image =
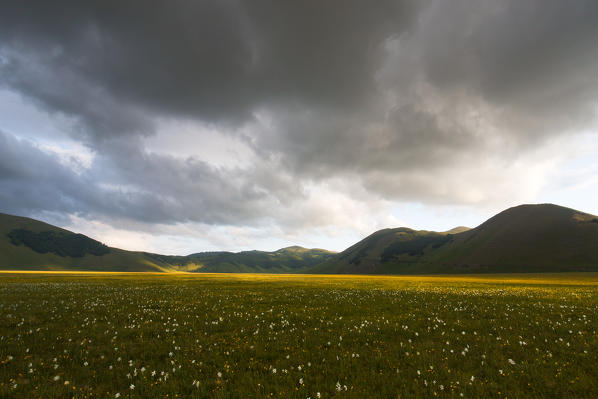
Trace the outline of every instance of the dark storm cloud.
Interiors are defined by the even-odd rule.
[[[391,34],[400,32],[410,9],[401,2],[382,1],[367,7],[356,1],[330,2],[309,1],[299,2],[174,1],[149,5],[143,1],[119,2],[98,2],[61,1],[49,3],[11,2],[0,7],[0,28],[5,60],[3,71],[4,83],[37,99],[49,108],[74,114],[87,120],[104,135],[115,129],[121,135],[137,128],[118,114],[116,121],[98,121],[98,113],[112,115],[111,101],[141,108],[150,113],[188,115],[205,120],[234,124],[249,118],[256,106],[281,101],[334,105],[361,101],[373,82],[371,71],[380,55],[379,43]],[[142,123],[138,130],[147,131],[148,127]],[[87,102],[99,106],[95,112]]]
[[[33,63],[36,72],[51,74],[59,71],[57,82],[61,86],[46,88],[35,87],[45,95],[41,99],[47,107],[74,113],[84,118],[88,115],[85,109],[65,108],[62,102],[72,94],[78,99],[93,101],[95,92],[121,104],[138,104],[162,113],[197,112],[210,118],[219,118],[224,113],[233,115],[245,112],[244,88],[249,66],[250,57],[236,8],[231,2],[178,2],[156,3],[148,7],[146,2],[92,2],[64,1],[51,3],[13,2],[2,7],[2,37],[6,47],[24,57],[10,72],[18,74],[20,65]],[[28,74],[24,71],[24,76],[15,82],[8,82],[19,89],[27,83]],[[73,77],[82,87],[79,91],[67,84],[69,77]],[[129,133],[121,127],[116,134]]]
[[[361,177],[368,188],[391,198],[437,200],[434,188],[442,171],[452,170],[457,177],[473,165],[480,165],[498,155],[502,162],[511,163],[526,157],[527,152],[542,145],[552,137],[595,126],[598,83],[598,3],[591,1],[562,2],[558,1],[457,1],[433,1],[421,7],[417,20],[411,22],[406,30],[384,40],[385,54],[369,73],[376,78],[376,92],[360,109],[297,108],[275,109],[271,115],[278,127],[272,136],[262,136],[258,147],[284,152],[287,163],[299,173],[331,175],[353,171]],[[440,192],[445,201],[460,200],[451,193]]]
[[[543,1],[470,1],[459,0],[450,2],[437,2],[423,14],[418,29],[405,38],[412,51],[424,73],[422,78],[448,95],[456,90],[467,90],[471,95],[480,97],[496,107],[505,109],[506,123],[521,136],[560,132],[585,123],[598,94],[598,76],[596,72],[598,64],[598,3],[594,1],[577,0],[569,2],[555,0]]]
[[[79,123],[69,135],[87,145],[96,155],[91,167],[78,175],[41,150],[5,135],[3,139],[15,164],[2,161],[3,207],[18,207],[18,193],[24,193],[23,209],[51,207],[55,211],[88,212],[158,222],[195,221],[218,224],[252,223],[282,211],[296,212],[294,203],[307,199],[306,185],[332,178],[346,179],[383,198],[453,202],[468,201],[459,194],[464,170],[488,162],[507,163],[525,157],[529,148],[540,146],[549,138],[595,123],[595,100],[598,96],[598,4],[594,1],[323,1],[178,1],[148,3],[144,1],[111,2],[103,1],[4,2],[0,7],[0,85],[19,93],[47,112],[65,114]],[[257,157],[249,167],[219,168],[196,159],[162,155],[145,150],[146,138],[156,133],[158,120],[175,120],[180,118],[206,124],[243,140],[250,144]],[[53,200],[44,205],[35,196],[36,186]],[[38,174],[27,165],[37,165],[45,171]],[[443,178],[446,189],[438,189],[439,176]],[[18,161],[19,152],[30,164]],[[477,185],[473,179],[462,184]]]

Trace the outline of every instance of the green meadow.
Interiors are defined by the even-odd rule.
[[[425,398],[434,397],[461,398],[598,398],[598,274],[500,275],[435,277],[337,276],[223,274],[132,274],[4,273],[0,275],[0,397],[13,398],[265,398]]]

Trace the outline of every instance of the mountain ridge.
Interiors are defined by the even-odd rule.
[[[404,228],[379,230],[336,256],[310,271],[316,273],[397,274],[536,272],[580,271],[598,271],[598,217],[569,208],[551,204],[524,204],[507,209],[492,217],[477,227],[452,234],[448,232],[441,233],[422,230],[418,231]]]
[[[232,252],[220,251],[196,253],[184,256],[164,255],[138,251],[128,251],[107,246],[89,237],[31,218],[0,213],[0,270],[105,271],[158,272],[256,272],[289,273],[301,272],[332,256],[333,252],[320,249],[309,249],[296,246],[282,248],[276,251],[250,251]]]
[[[509,208],[493,216],[475,228],[457,227],[444,232],[411,229],[407,227],[388,228],[377,231],[339,253],[316,248],[308,249],[297,246],[290,246],[270,252],[253,250],[237,252],[219,251],[193,253],[185,256],[168,255],[112,248],[88,237],[30,218],[0,213],[0,269],[33,270],[74,270],[113,271],[289,273],[365,274],[431,274],[598,271],[598,216],[552,204],[525,204]]]

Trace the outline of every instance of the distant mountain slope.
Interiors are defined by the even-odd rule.
[[[378,231],[324,263],[313,268],[312,272],[327,273],[387,274],[460,273],[480,272],[484,273],[521,272],[598,271],[598,217],[571,209],[550,204],[522,205],[505,210],[474,229],[466,230],[453,230],[443,233],[420,231],[403,228]]]
[[[186,256],[169,256],[150,254],[150,258],[159,260],[170,264],[180,270],[196,272],[255,272],[278,273],[300,273],[333,257],[336,253],[320,249],[310,249],[294,246],[272,252],[258,251],[245,251],[236,253],[230,252],[206,252],[193,254]]]
[[[332,257],[335,253],[319,249],[307,249],[299,247],[287,247],[274,252],[250,251],[236,253],[228,252],[212,252],[198,253],[186,256],[174,256],[128,251],[108,247],[97,241],[83,235],[74,233],[33,219],[9,215],[0,213],[0,269],[7,270],[74,270],[166,272],[180,271],[201,272],[244,272],[299,273]]]
[[[406,271],[396,265],[408,265],[418,262],[424,254],[434,250],[454,239],[454,235],[448,232],[419,231],[401,227],[402,228],[385,229],[377,231],[354,245],[343,251],[328,261],[315,267],[311,271],[319,273],[349,273],[360,274],[401,273]],[[468,231],[465,227],[457,231]]]
[[[66,270],[192,272],[344,273],[373,274],[480,273],[598,271],[598,217],[571,209],[549,204],[523,205],[505,210],[474,229],[459,227],[446,232],[418,231],[403,227],[378,231],[338,254],[323,250],[291,247],[272,252],[257,251],[231,252],[205,252],[182,256],[174,256],[128,251],[108,247],[88,237],[28,218],[0,214],[0,270]]]
[[[152,260],[140,252],[125,251],[115,248],[109,248],[98,242],[80,234],[76,234],[40,221],[28,218],[4,214],[0,214],[0,269],[9,270],[84,270],[107,271],[168,271],[170,266],[161,262]]]
[[[568,208],[549,204],[523,205],[505,210],[474,229],[455,236],[455,240],[427,258],[426,262],[443,264],[442,270],[453,271],[515,272],[598,271],[598,217]]]

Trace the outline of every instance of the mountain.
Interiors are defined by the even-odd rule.
[[[73,270],[143,272],[175,272],[179,271],[200,272],[258,272],[280,273],[301,272],[332,257],[335,253],[319,249],[307,249],[300,247],[287,247],[274,252],[250,251],[236,253],[228,252],[208,252],[192,254],[187,256],[173,256],[123,250],[109,247],[91,238],[32,219],[0,213],[0,270]]]
[[[150,258],[173,265],[179,270],[194,272],[232,272],[237,273],[241,272],[260,273],[300,273],[333,257],[336,253],[320,249],[308,249],[296,246],[292,246],[272,252],[256,251],[245,251],[236,253],[230,252],[203,252],[180,257],[149,254]]]
[[[457,228],[446,232],[418,231],[406,228],[386,229],[374,233],[326,262],[311,269],[315,273],[398,274],[457,273],[598,271],[598,217],[571,209],[551,204],[523,205],[507,209],[473,229]]]
[[[128,251],[108,247],[90,238],[33,219],[0,213],[0,269],[9,270],[72,270],[156,272],[169,271],[170,266],[162,262],[150,260],[144,253]]]
[[[181,272],[323,273],[381,274],[420,274],[598,271],[598,217],[571,209],[550,204],[535,205],[523,205],[507,209],[475,228],[458,227],[445,232],[419,231],[403,227],[378,231],[338,254],[326,250],[290,247],[271,252],[258,251],[228,252],[206,252],[177,256],[128,251],[109,247],[93,239],[29,218],[0,214],[0,270],[69,270]]]

